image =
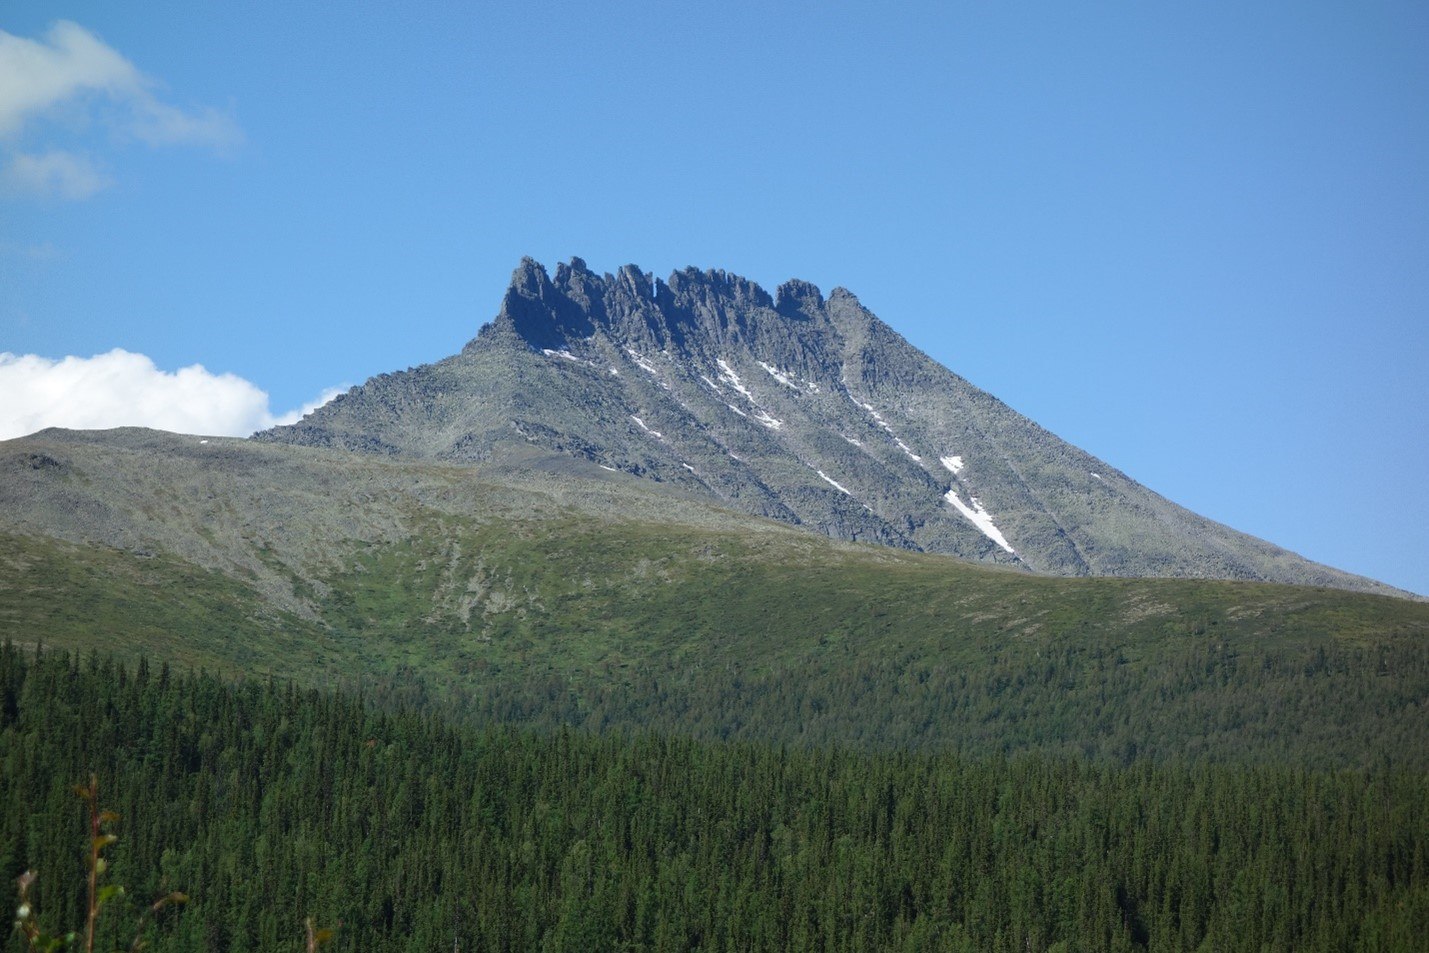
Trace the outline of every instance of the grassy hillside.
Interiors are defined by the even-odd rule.
[[[27,503],[5,506],[12,524],[0,538],[0,636],[85,651],[94,648],[234,673],[274,674],[316,684],[362,685],[375,698],[431,701],[473,719],[627,729],[653,726],[708,737],[959,748],[971,751],[1048,750],[1122,761],[1134,758],[1271,759],[1326,765],[1429,762],[1429,604],[1339,591],[1210,581],[1042,578],[922,555],[835,543],[785,527],[756,522],[590,473],[531,469],[513,472],[408,464],[223,440],[219,465],[205,464],[206,445],[172,446],[172,435],[137,435],[120,442],[51,441],[42,452],[53,463],[25,470]],[[50,516],[87,510],[88,521]]]

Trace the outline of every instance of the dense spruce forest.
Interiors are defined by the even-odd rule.
[[[306,917],[338,930],[330,949],[353,951],[512,950],[1417,950],[1429,928],[1429,775],[1389,763],[1343,770],[1137,757],[1128,764],[1045,755],[998,756],[703,741],[664,735],[448,724],[435,713],[272,681],[244,682],[56,652],[31,654],[7,643],[0,657],[0,870],[38,874],[29,897],[46,930],[72,928],[83,921],[87,815],[72,786],[96,773],[103,805],[119,813],[106,880],[128,888],[106,908],[99,949],[128,948],[136,918],[153,897],[181,888],[191,902],[165,911],[145,934],[153,951],[300,951]],[[19,952],[24,940],[13,932],[2,949]]]

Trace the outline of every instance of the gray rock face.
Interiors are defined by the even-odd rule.
[[[530,258],[517,267],[498,314],[459,354],[433,364],[374,378],[293,425],[259,433],[258,440],[457,461],[491,461],[526,443],[615,471],[671,485],[697,497],[847,539],[948,554],[1046,574],[1203,577],[1303,583],[1394,593],[1391,588],[1314,563],[1177,507],[1110,466],[1058,438],[924,355],[839,287],[826,296],[806,281],[787,281],[772,297],[755,282],[720,271],[682,270],[661,281],[631,265],[597,276],[577,257],[550,274]]]

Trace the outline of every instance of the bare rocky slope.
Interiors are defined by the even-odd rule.
[[[373,378],[297,423],[256,434],[255,440],[454,462],[497,462],[522,443],[656,482],[699,499],[823,532],[831,537],[951,555],[1053,575],[1222,578],[1330,586],[1403,595],[1380,583],[1326,567],[1178,507],[1102,461],[1068,444],[920,352],[840,287],[826,296],[807,282],[789,281],[772,296],[752,281],[722,272],[687,269],[661,281],[631,265],[614,274],[594,274],[579,258],[558,266],[553,280],[541,265],[527,258],[516,270],[499,312],[458,354],[436,363]]]

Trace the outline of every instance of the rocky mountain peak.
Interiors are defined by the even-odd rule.
[[[499,312],[492,325],[497,329],[511,331],[536,349],[559,348],[567,339],[588,337],[594,331],[587,301],[578,302],[572,299],[569,290],[573,283],[579,286],[583,272],[579,276],[567,267],[557,274],[565,287],[561,288],[551,281],[543,265],[526,256],[514,271]]]
[[[788,320],[807,322],[819,317],[824,301],[816,286],[797,280],[780,287],[782,307],[757,282],[723,270],[684,268],[663,281],[629,263],[615,273],[595,274],[580,257],[557,266],[553,281],[540,263],[526,257],[515,270],[494,324],[495,330],[512,332],[536,352],[574,347],[600,333],[621,347],[666,349],[709,349],[724,341],[788,335],[778,327]]]
[[[379,376],[293,425],[257,435],[266,440],[467,462],[499,460],[514,446],[558,455],[596,475],[622,473],[731,507],[849,539],[950,554],[1056,575],[1166,575],[1301,582],[1373,589],[1378,585],[1313,563],[1184,510],[1053,435],[920,352],[840,286],[827,296],[806,280],[787,280],[772,297],[754,281],[720,270],[682,269],[662,281],[634,265],[596,274],[578,257],[556,267],[555,278],[529,257],[517,265],[496,317],[457,356],[405,372]]]
[[[823,296],[818,287],[806,281],[795,279],[784,283],[777,288],[776,310],[785,317],[797,320],[812,318],[822,311],[825,303]]]

